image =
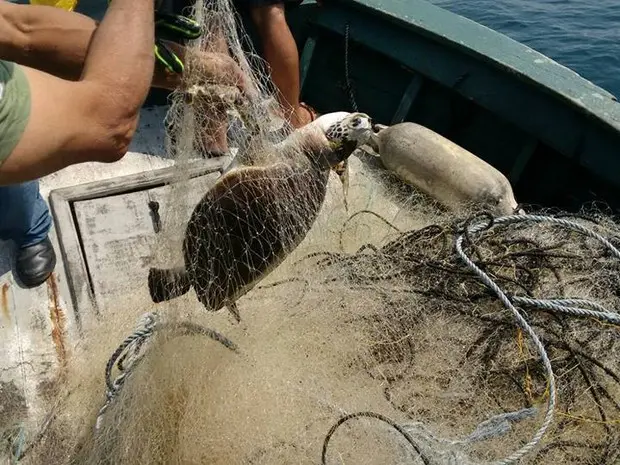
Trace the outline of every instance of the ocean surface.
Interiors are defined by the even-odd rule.
[[[620,0],[431,0],[432,3],[500,32],[530,47],[577,72],[583,77],[589,80],[620,98]]]

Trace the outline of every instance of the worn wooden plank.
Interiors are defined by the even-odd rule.
[[[76,227],[71,200],[64,195],[63,190],[51,191],[50,198],[50,205],[58,239],[58,255],[65,268],[65,274],[68,286],[69,294],[73,310],[73,316],[78,328],[82,328],[85,322],[84,318],[95,317],[97,312],[89,282],[88,275],[81,249],[79,233]]]
[[[209,159],[193,161],[182,168],[175,166],[109,179],[102,181],[87,183],[50,192],[50,201],[77,201],[112,195],[159,186],[181,178],[193,178],[205,174],[222,170],[224,166],[230,162],[230,157],[226,156]]]

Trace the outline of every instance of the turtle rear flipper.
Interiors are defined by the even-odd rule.
[[[161,269],[157,268],[149,268],[148,283],[149,292],[153,302],[158,303],[170,300],[183,295],[189,291],[191,287],[189,275],[184,268]]]
[[[237,323],[240,323],[241,320],[239,311],[237,306],[236,303],[230,303],[226,305],[226,307]]]

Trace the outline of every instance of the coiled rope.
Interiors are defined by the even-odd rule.
[[[157,313],[149,312],[142,317],[136,328],[118,347],[107,362],[105,370],[106,396],[106,401],[99,411],[95,424],[95,432],[99,431],[105,413],[120,391],[125,382],[139,361],[143,358],[145,353],[139,354],[145,343],[157,330],[162,329],[166,326],[171,326],[183,335],[199,335],[206,336],[220,343],[231,350],[238,351],[237,346],[230,340],[216,331],[190,322],[184,322],[174,325],[168,325],[161,321]],[[115,366],[121,371],[116,378],[112,379],[112,372]]]
[[[552,366],[547,353],[541,341],[533,329],[523,317],[514,303],[524,303],[548,310],[580,316],[589,316],[609,322],[620,322],[620,315],[608,311],[597,304],[586,300],[556,299],[531,299],[523,297],[509,297],[504,292],[490,276],[477,266],[469,256],[463,251],[463,243],[466,237],[470,240],[473,235],[489,230],[497,225],[502,225],[527,222],[555,224],[583,234],[602,243],[616,258],[620,259],[620,251],[603,236],[575,222],[555,217],[523,214],[496,218],[489,221],[482,221],[472,226],[467,226],[465,231],[457,238],[455,246],[457,254],[474,273],[478,276],[480,280],[496,294],[505,307],[511,311],[521,329],[530,336],[540,356],[547,374],[549,393],[547,410],[542,424],[530,441],[508,457],[493,464],[498,465],[507,465],[515,463],[538,445],[553,420],[556,402],[556,382]],[[579,305],[588,306],[597,310],[574,307],[571,305]]]
[[[105,413],[119,392],[130,373],[133,366],[141,358],[138,354],[141,348],[154,332],[158,317],[156,313],[152,312],[144,315],[135,331],[123,341],[114,352],[108,361],[105,368],[106,397],[106,401],[99,411],[95,425],[95,431],[99,430]],[[112,379],[112,372],[115,365],[119,368],[120,374],[114,379]],[[129,365],[124,365],[125,360],[131,356]]]

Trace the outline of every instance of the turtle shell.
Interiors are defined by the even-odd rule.
[[[232,303],[278,266],[286,257],[304,238],[312,226],[324,201],[329,173],[312,166],[294,167],[284,163],[269,166],[236,168],[224,175],[196,206],[188,223],[183,247],[186,271],[199,300],[208,310],[215,311]]]

